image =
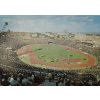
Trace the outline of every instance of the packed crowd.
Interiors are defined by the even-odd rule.
[[[1,69],[0,70],[0,85],[3,86],[99,86],[100,84],[100,80],[98,80],[96,76],[92,74],[88,73],[80,73],[69,71],[56,71],[48,69],[49,70],[45,69],[37,69],[33,70],[17,69],[17,70],[13,72],[13,71],[11,72],[5,71]]]
[[[5,50],[8,46],[13,48],[14,50],[14,51],[24,45],[28,44],[29,43],[30,45],[30,42],[27,42],[27,43],[23,40],[24,41],[15,38],[7,37],[9,38],[4,37],[4,40],[1,36],[0,41],[0,51],[1,55],[0,59],[0,85],[3,86],[99,86],[100,84],[100,79],[95,75],[97,74],[85,73],[80,73],[73,71],[57,71],[48,69],[32,68],[28,65],[22,64],[22,62],[19,62],[17,58],[17,55],[10,55],[9,62],[4,55],[6,55]],[[78,44],[77,42],[68,40],[63,41],[61,40],[54,40],[53,42],[56,44],[61,44],[73,47],[78,48],[80,47],[80,43]],[[49,40],[39,39],[34,39],[34,42],[32,39],[31,43],[38,43],[38,42],[43,43],[47,42]],[[2,62],[3,65],[1,65]],[[89,47],[89,49],[88,52],[90,49]],[[4,59],[2,58],[5,57]],[[4,65],[5,63],[5,67]]]

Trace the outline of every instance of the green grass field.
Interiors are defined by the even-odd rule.
[[[79,58],[80,59],[84,62],[86,62],[88,59],[83,55],[79,53],[75,52],[71,50],[66,50],[62,47],[60,45],[50,44],[34,44],[32,50],[33,48],[33,50],[36,54],[38,58],[43,60],[47,62],[56,62],[62,59],[69,59],[67,58],[71,59],[75,59],[74,58],[76,59]]]
[[[19,60],[20,59],[25,63],[29,64],[30,62],[29,56],[26,54],[19,56]]]
[[[21,54],[18,56],[21,61],[27,64],[32,65],[36,65],[34,66],[39,67],[41,66],[43,68],[51,68],[62,69],[66,70],[71,69],[69,70],[74,69],[78,69],[76,68],[80,69],[81,68],[82,70],[86,68],[88,70],[89,69],[90,71],[90,68],[87,68],[88,67],[95,66],[96,58],[93,56],[92,55],[88,56],[83,52],[79,52],[78,50],[72,49],[61,45],[51,44],[34,44],[32,45],[24,47],[29,51],[26,51],[26,53],[24,53],[23,54],[24,50],[23,48],[20,49],[22,53],[22,54]],[[33,50],[33,54],[32,52]],[[94,63],[91,63],[92,62]]]

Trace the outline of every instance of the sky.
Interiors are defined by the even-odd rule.
[[[7,29],[10,29],[11,31],[24,32],[62,32],[66,31],[71,32],[100,32],[100,18],[99,14],[98,16],[94,15],[96,16],[90,15],[80,15],[82,16],[76,15],[0,15],[0,31],[2,28],[4,23],[7,22],[8,22],[9,26],[8,24]]]

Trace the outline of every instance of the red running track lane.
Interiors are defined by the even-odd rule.
[[[29,55],[30,60],[31,64],[34,64],[32,65],[36,64],[45,65],[46,68],[52,68],[49,66],[51,66],[57,69],[61,69],[65,70],[68,69],[72,69],[86,67],[95,66],[96,64],[96,59],[92,56],[79,50],[73,48],[67,47],[62,46],[67,50],[72,50],[81,54],[87,57],[88,59],[87,63],[82,63],[78,64],[76,63],[76,64],[72,62],[80,62],[82,60],[78,59],[72,59],[68,60],[68,59],[63,60],[56,63],[48,63],[42,60],[38,59],[35,53],[35,52],[32,51],[32,45],[28,45],[28,47],[27,45],[25,50],[24,48],[24,51],[20,49],[18,52],[18,55],[26,54],[25,53]]]

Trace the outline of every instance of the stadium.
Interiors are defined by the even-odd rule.
[[[9,86],[7,85],[16,86],[59,86],[57,85],[66,86],[80,86],[78,85],[85,86],[89,86],[100,85],[100,62],[100,43],[99,45],[100,39],[100,35],[96,34],[90,33],[84,35],[72,33],[68,32],[63,35],[59,35],[58,33],[46,32],[48,33],[30,32],[11,32],[10,30],[6,31],[4,31],[4,29],[8,24],[9,23],[5,22],[3,29],[0,34],[0,78],[1,76],[0,84],[4,86]],[[10,82],[12,78],[13,78],[13,82]]]
[[[76,49],[66,47],[62,45],[48,44],[32,44],[34,45],[30,45],[23,47],[17,51],[17,52],[19,59],[27,64],[33,65],[38,66],[36,65],[43,67],[43,68],[47,68],[60,69],[65,70],[69,69],[70,70],[76,68],[77,70],[78,66],[80,68],[84,67],[95,66],[97,64],[96,59],[97,58],[93,57],[90,55],[86,53],[80,51]],[[45,67],[43,66],[44,64],[45,66]]]

